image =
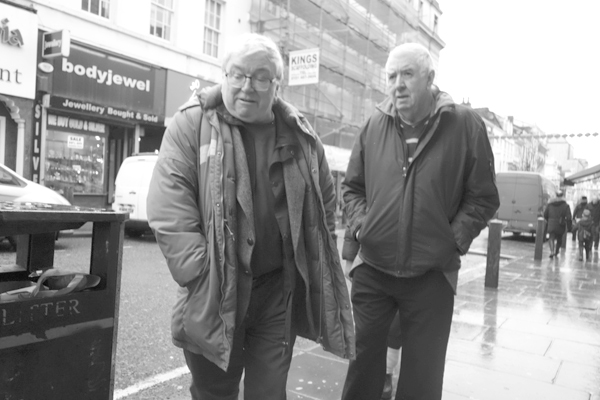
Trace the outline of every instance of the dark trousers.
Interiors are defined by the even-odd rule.
[[[579,256],[583,258],[584,249],[585,251],[586,259],[590,260],[591,258],[591,252],[593,244],[593,239],[588,237],[587,239],[581,239],[577,242],[579,242]]]
[[[559,254],[562,246],[563,236],[564,233],[549,233],[549,240],[553,242],[554,244],[554,252],[555,254]],[[552,250],[552,246],[551,244],[551,248]]]
[[[386,339],[394,316],[399,310],[402,335],[402,350],[400,374],[397,386],[396,400],[440,400],[442,395],[443,378],[447,345],[450,331],[454,302],[454,293],[443,273],[432,271],[416,278],[394,278],[363,263],[354,270],[352,285],[352,299],[356,333],[356,359],[350,362],[342,396],[342,400],[375,400],[381,397],[385,376],[387,344]]]
[[[392,349],[399,350],[402,346],[402,339],[400,321],[400,316],[397,312],[392,322],[390,328],[387,339],[387,346]]]
[[[282,273],[257,279],[253,285],[250,303],[243,325],[236,329],[229,367],[227,373],[201,355],[184,350],[186,361],[192,376],[191,394],[193,400],[238,400],[240,380],[244,371],[244,400],[286,400],[286,383],[291,360],[293,344],[296,338],[293,334],[289,347],[284,345],[285,339],[285,305],[283,297],[283,288]]]

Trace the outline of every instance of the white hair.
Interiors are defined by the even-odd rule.
[[[276,79],[279,80],[283,79],[284,68],[283,63],[283,59],[279,50],[275,42],[266,36],[254,33],[245,33],[235,40],[235,43],[225,54],[222,61],[222,69],[225,71],[230,60],[234,56],[248,52],[250,50],[255,50],[259,49],[265,51],[270,61],[272,61],[276,68]]]
[[[428,49],[422,45],[417,43],[406,43],[399,45],[392,49],[388,57],[386,64],[386,70],[388,69],[388,65],[391,59],[395,57],[400,53],[408,52],[415,55],[416,61],[420,68],[423,74],[427,74],[434,70],[433,65],[433,60],[430,53]]]

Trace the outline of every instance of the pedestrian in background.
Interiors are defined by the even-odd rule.
[[[388,97],[367,120],[356,140],[342,186],[345,206],[352,239],[360,243],[359,262],[352,270],[352,299],[355,322],[357,354],[350,362],[342,396],[342,400],[369,400],[381,398],[385,376],[387,345],[386,339],[394,316],[399,312],[402,335],[401,366],[395,399],[441,400],[446,351],[451,325],[460,259],[499,207],[499,197],[495,182],[494,159],[484,122],[471,108],[454,103],[448,94],[439,91],[433,84],[435,74],[431,57],[426,48],[417,44],[402,44],[391,51],[386,64]]]
[[[577,226],[578,236],[578,242],[579,246],[578,250],[579,254],[579,260],[583,262],[583,254],[585,249],[586,259],[587,261],[591,260],[591,252],[593,240],[592,241],[593,235],[593,222],[591,218],[591,211],[587,209],[582,211],[582,217],[574,224]]]
[[[202,91],[199,96],[179,109],[165,133],[151,183],[147,202],[149,221],[175,281],[180,285],[171,323],[174,344],[182,348],[192,376],[192,399],[237,399],[241,377],[244,372],[244,400],[280,400],[286,398],[286,383],[296,335],[319,341],[325,349],[341,357],[351,358],[354,354],[353,325],[348,292],[337,250],[335,234],[335,199],[334,186],[321,141],[302,114],[276,95],[283,77],[283,60],[275,43],[263,35],[251,34],[239,38],[223,59],[223,83]]]
[[[573,218],[574,222],[577,222],[580,218],[581,220],[583,212],[587,207],[587,198],[586,196],[582,196],[580,202],[576,205],[574,210],[573,211]],[[578,229],[576,224],[573,225],[572,236],[572,241],[576,241],[577,237],[577,229]]]
[[[550,199],[544,211],[543,216],[546,223],[546,231],[549,236],[550,259],[559,255],[562,244],[563,235],[572,229],[572,217],[570,207],[564,199],[564,193],[561,189],[556,192],[556,197]]]
[[[598,251],[598,247],[600,239],[600,196],[595,196],[592,201],[588,204],[587,209],[590,210],[593,223],[593,241],[594,249]]]

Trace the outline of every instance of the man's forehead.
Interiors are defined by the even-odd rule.
[[[262,49],[251,49],[232,55],[228,63],[228,69],[235,68],[235,69],[247,72],[268,72],[275,73],[276,69],[276,65],[271,59],[266,51]]]
[[[391,57],[386,64],[386,72],[394,72],[399,71],[416,70],[420,69],[418,63],[414,60],[403,57]]]
[[[419,68],[419,64],[415,55],[411,53],[407,52],[402,52],[400,53],[391,54],[385,67],[386,71],[393,71],[408,70],[410,69],[415,70]]]

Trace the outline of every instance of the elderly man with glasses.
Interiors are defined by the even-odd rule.
[[[334,212],[335,202],[334,186],[321,141],[304,117],[293,106],[276,97],[283,75],[283,60],[274,42],[261,35],[249,34],[239,39],[223,60],[223,84],[209,88],[180,108],[165,133],[148,195],[148,217],[173,278],[180,286],[172,317],[173,343],[182,349],[192,376],[192,399],[237,399],[242,374],[245,400],[280,400],[286,398],[286,382],[296,335],[318,341],[329,352],[345,358],[354,358],[354,332],[349,297],[336,245]]]

